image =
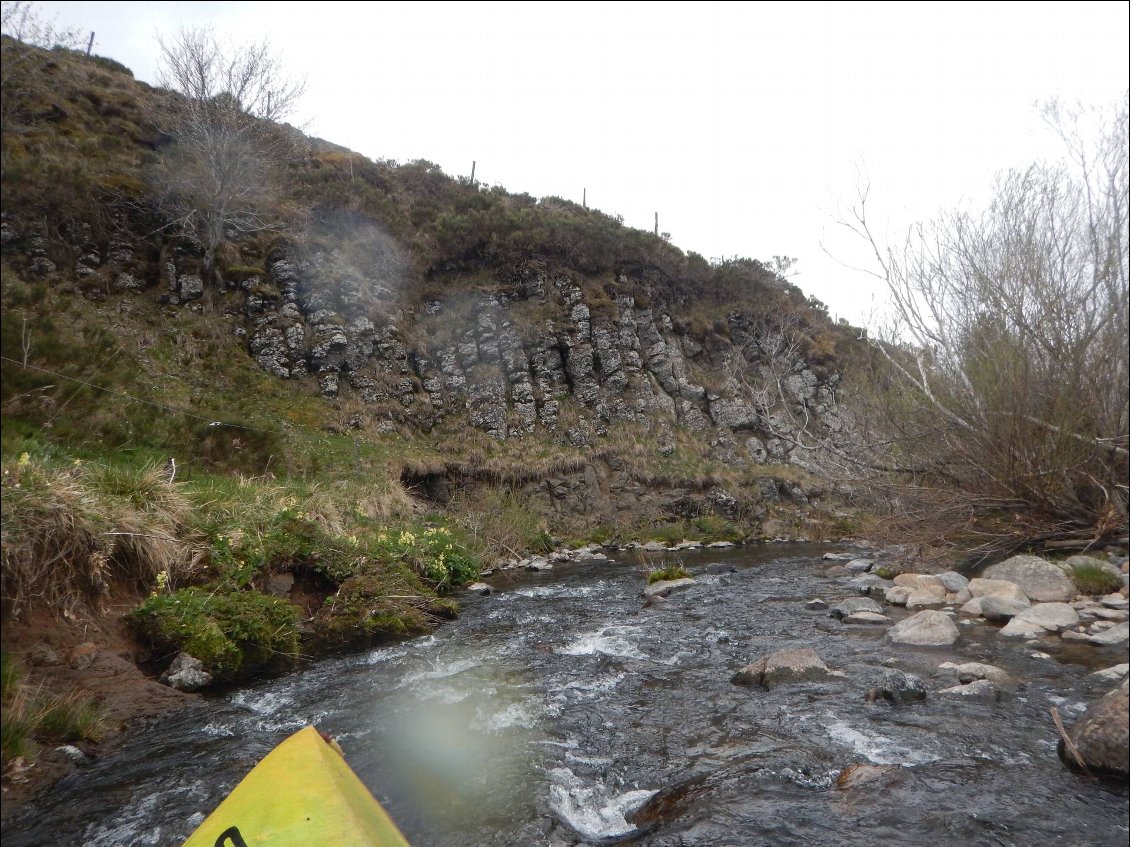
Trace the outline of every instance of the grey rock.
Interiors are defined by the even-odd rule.
[[[905,600],[905,605],[907,609],[940,608],[946,605],[946,601],[944,596],[939,596],[935,591],[918,588],[910,591]]]
[[[706,573],[711,574],[725,574],[737,572],[737,568],[733,565],[728,563],[712,563],[706,568]]]
[[[1047,634],[1047,630],[1035,623],[1027,622],[1017,617],[1008,621],[998,634],[1003,637],[1037,638]]]
[[[865,573],[871,570],[875,563],[874,560],[863,558],[848,561],[844,566],[853,573]]]
[[[999,699],[999,694],[996,688],[989,679],[983,678],[968,683],[942,689],[937,692],[939,696],[954,698],[989,701],[995,701]]]
[[[1001,579],[995,579],[975,578],[970,581],[968,588],[974,599],[989,595],[1001,596],[1020,601],[1029,601],[1029,598],[1016,583]]]
[[[1016,682],[1006,671],[993,665],[975,662],[957,663],[945,662],[938,666],[942,670],[952,671],[956,676],[959,682],[964,685],[978,680],[987,679],[999,688],[1010,688],[1015,686]]]
[[[170,667],[161,678],[162,682],[180,691],[191,692],[197,691],[211,684],[213,676],[205,670],[201,661],[186,653],[180,653],[173,661]]]
[[[771,687],[775,685],[796,682],[822,680],[838,674],[830,670],[811,648],[793,648],[779,651],[751,663],[734,675],[731,681],[735,684]]]
[[[482,582],[474,582],[466,586],[466,590],[483,596],[488,596],[493,593],[493,589],[489,584]]]
[[[279,573],[268,575],[265,585],[266,593],[276,597],[283,598],[288,597],[295,581],[293,574],[289,573]]]
[[[886,601],[894,605],[905,606],[911,595],[915,593],[915,589],[905,586],[894,585],[885,591],[884,596]]]
[[[1027,601],[1023,602],[1000,595],[992,594],[979,598],[981,613],[987,620],[1000,622],[1009,620],[1031,606]]]
[[[927,689],[925,684],[918,676],[896,669],[885,671],[878,688],[883,697],[891,702],[903,704],[924,701],[927,697]]]
[[[847,614],[842,619],[843,624],[876,625],[885,625],[891,623],[891,619],[883,614],[864,611]]]
[[[63,745],[55,748],[56,751],[60,753],[70,761],[77,764],[87,761],[88,757],[82,750],[72,745]]]
[[[553,565],[544,557],[540,556],[535,556],[526,561],[523,565],[526,570],[535,572],[548,571],[553,569]]]
[[[942,612],[934,610],[925,610],[897,623],[887,632],[886,637],[893,642],[919,646],[947,646],[958,640],[960,633],[950,617]]]
[[[1089,640],[1092,644],[1103,646],[1116,645],[1127,641],[1130,637],[1130,624],[1124,622],[1109,628],[1097,634],[1090,636]]]
[[[830,613],[831,617],[842,618],[858,612],[868,612],[879,614],[883,613],[883,607],[878,604],[875,600],[867,597],[851,597],[840,601],[833,607]]]
[[[666,597],[675,592],[685,590],[696,583],[693,578],[685,577],[673,580],[660,580],[649,585],[644,590],[645,597],[649,599],[656,597]]]
[[[1061,569],[1039,557],[1028,555],[1017,555],[986,569],[984,573],[987,578],[1008,580],[1017,584],[1031,600],[1043,602],[1069,602],[1075,599],[1077,592],[1073,582],[1065,575]]]
[[[1034,624],[1052,632],[1061,632],[1066,629],[1077,626],[1080,621],[1077,613],[1071,606],[1063,603],[1040,603],[1031,606],[1017,614],[1014,619],[1026,623]]]
[[[1112,682],[1118,682],[1130,672],[1130,664],[1124,663],[1094,672],[1090,676],[1099,679]]]
[[[968,589],[970,580],[963,575],[955,571],[950,571],[935,575],[939,581],[949,593],[957,593]]]
[[[805,609],[812,611],[823,611],[829,609],[829,604],[821,599],[817,598],[805,602]]]

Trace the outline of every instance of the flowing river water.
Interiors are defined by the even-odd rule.
[[[153,723],[110,756],[76,771],[4,830],[4,845],[177,845],[255,763],[289,734],[310,722],[339,739],[351,765],[399,824],[414,847],[551,847],[610,844],[752,847],[759,845],[1126,845],[1129,826],[1126,789],[1082,780],[1058,762],[1051,706],[1069,723],[1114,683],[1097,680],[1090,672],[1125,660],[1125,649],[1070,644],[1052,637],[1033,643],[999,638],[991,625],[962,626],[962,638],[951,648],[915,648],[884,641],[882,627],[849,626],[803,605],[813,596],[832,601],[852,594],[843,577],[826,576],[825,546],[793,544],[681,555],[698,583],[655,608],[642,608],[643,568],[631,560],[558,565],[553,573],[496,575],[497,594],[465,597],[463,616],[428,637],[322,662],[302,672],[227,694]],[[788,647],[811,647],[843,677],[766,689],[732,685],[731,674],[760,655]],[[1025,683],[998,702],[951,700],[932,693],[956,682],[937,667],[945,661],[995,663]],[[926,702],[898,707],[866,701],[865,694],[891,666],[921,676],[932,690]],[[847,789],[835,784],[840,769],[858,763],[893,765],[871,782]],[[706,574],[715,561],[733,563],[734,573]],[[632,815],[645,802],[651,811],[637,826]]]

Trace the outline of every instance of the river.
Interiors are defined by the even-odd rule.
[[[696,847],[757,847],[761,845],[1125,845],[1130,827],[1126,789],[1082,781],[1059,763],[1050,708],[1056,706],[1069,724],[1113,683],[1095,680],[1092,670],[1125,661],[1125,649],[1070,644],[1052,637],[1033,644],[1000,638],[989,625],[962,626],[962,638],[952,648],[916,648],[884,642],[882,628],[850,626],[803,606],[813,596],[833,601],[849,594],[845,578],[826,576],[825,546],[792,544],[681,554],[698,583],[653,609],[642,608],[643,569],[636,561],[567,563],[546,574],[499,574],[493,596],[465,596],[463,616],[428,637],[321,662],[306,670],[203,702],[139,731],[113,754],[76,771],[4,828],[4,845],[177,845],[255,763],[287,735],[310,722],[339,739],[350,763],[417,847],[539,847],[607,843]],[[917,674],[934,690],[954,684],[937,666],[944,661],[995,663],[1026,683],[999,702],[958,701],[932,696],[922,703],[899,707],[865,701],[864,694],[890,666]],[[812,647],[843,678],[764,689],[732,685],[731,674],[756,657],[784,647]],[[857,763],[896,765],[873,782],[844,790],[834,782],[843,767]],[[629,819],[640,805],[665,788],[670,799],[649,824],[637,829]],[[711,562],[730,562],[736,573],[706,574]]]

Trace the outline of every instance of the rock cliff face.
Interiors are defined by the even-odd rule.
[[[277,258],[264,273],[241,281],[248,350],[263,369],[284,379],[314,375],[327,397],[352,392],[386,419],[428,429],[447,419],[459,419],[497,439],[519,439],[543,429],[576,446],[592,444],[617,420],[646,423],[660,446],[679,426],[708,438],[715,458],[737,465],[787,462],[798,450],[801,430],[827,436],[843,427],[834,403],[839,374],[817,374],[796,350],[785,330],[765,327],[740,311],[719,316],[723,332],[712,329],[702,339],[679,327],[678,312],[626,292],[594,299],[574,275],[538,269],[493,292],[454,291],[450,296],[426,298],[419,307],[406,307],[393,282],[359,276],[349,263],[319,252],[305,259]],[[646,287],[621,274],[614,287],[621,292]],[[180,288],[195,292],[194,279],[181,276]],[[578,414],[562,415],[567,399]]]

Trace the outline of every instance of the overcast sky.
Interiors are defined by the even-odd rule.
[[[290,70],[308,82],[296,119],[310,133],[376,158],[429,159],[453,175],[468,175],[474,159],[479,180],[537,196],[558,195],[594,206],[639,228],[652,229],[654,212],[677,246],[712,257],[789,255],[798,259],[796,283],[854,323],[865,322],[879,291],[868,278],[827,257],[825,249],[851,264],[867,257],[834,222],[837,208],[854,196],[861,166],[870,177],[872,218],[894,234],[946,207],[983,200],[996,172],[1060,154],[1035,105],[1050,98],[1110,106],[1130,87],[1130,3],[1101,3],[478,3],[39,2],[45,15],[95,35],[95,52],[122,61],[142,80],[154,81],[158,34],[173,35],[180,27],[211,26],[237,43],[268,37]]]

